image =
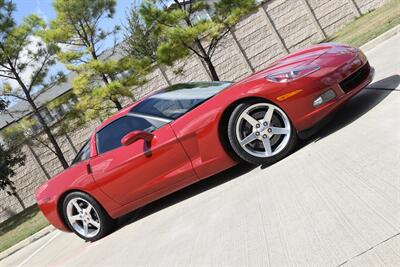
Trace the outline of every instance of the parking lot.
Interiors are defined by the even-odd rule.
[[[367,51],[367,55],[376,70],[375,82],[343,107],[326,127],[312,138],[303,143],[296,152],[278,163],[265,168],[240,165],[158,201],[122,219],[120,228],[113,234],[95,243],[86,243],[72,234],[55,231],[1,261],[0,266],[53,266],[106,265],[187,266],[204,265],[267,266],[341,266],[398,266],[400,262],[400,71],[400,34]]]

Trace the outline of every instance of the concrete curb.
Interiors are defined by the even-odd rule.
[[[46,236],[56,230],[52,225],[48,226],[29,237],[21,241],[15,245],[0,253],[0,261],[12,255],[18,251],[29,245]]]
[[[393,28],[385,32],[374,39],[365,44],[360,47],[363,51],[367,51],[372,49],[384,41],[400,33],[400,25],[398,25]]]

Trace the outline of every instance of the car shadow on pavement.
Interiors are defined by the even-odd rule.
[[[311,143],[316,142],[345,127],[358,119],[371,110],[392,93],[400,85],[400,75],[393,75],[370,84],[367,88],[362,91],[342,106],[336,111],[319,123],[314,128],[315,132],[304,140],[300,140],[294,153],[295,153]],[[265,169],[271,165],[262,165],[260,168]]]
[[[400,83],[400,75],[393,75],[373,83],[341,107],[328,119],[328,123],[309,140],[313,142],[316,142],[343,128],[352,123],[367,113],[380,103],[394,91],[396,90]]]
[[[164,209],[168,207],[195,196],[205,191],[223,184],[241,176],[249,172],[257,167],[257,166],[244,163],[239,163],[239,164],[222,172],[200,181],[178,191],[164,197],[143,207],[124,216],[119,218],[118,229],[122,228],[129,224],[133,223],[150,215]]]
[[[365,114],[372,109],[382,101],[390,94],[391,94],[400,83],[400,75],[394,75],[371,84],[365,89],[324,121],[323,126],[320,130],[307,139],[300,141],[294,153],[311,143],[326,137],[331,134],[350,124]],[[243,175],[258,167],[257,166],[241,163],[236,166],[203,180],[160,199],[126,215],[119,219],[119,225],[117,230],[159,211],[173,205],[190,198],[210,189],[230,181]],[[266,165],[260,167],[263,169],[269,167]]]

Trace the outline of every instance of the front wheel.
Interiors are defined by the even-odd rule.
[[[80,192],[72,192],[66,196],[63,202],[63,211],[66,223],[72,231],[84,240],[93,242],[105,236],[113,230],[115,222],[97,202],[97,201],[87,194]]]
[[[235,108],[229,120],[228,129],[228,135],[229,141],[233,149],[240,158],[249,163],[258,165],[263,164],[271,164],[276,162],[283,158],[292,152],[295,147],[297,140],[297,133],[290,120],[283,110],[271,103],[256,101],[241,103]]]

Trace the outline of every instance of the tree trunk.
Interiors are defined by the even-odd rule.
[[[114,97],[112,97],[111,100],[114,104],[116,109],[118,110],[122,110],[123,107],[122,106],[118,99],[117,99]],[[108,77],[103,73],[101,75],[104,83],[106,84],[104,85],[108,85],[109,83]]]
[[[43,129],[54,149],[56,153],[55,153],[61,164],[64,169],[68,169],[69,165],[66,160],[61,149],[51,131],[49,127],[46,123],[32,99],[29,96],[31,107],[33,108],[35,116],[37,117],[39,122],[43,128]]]
[[[112,101],[117,109],[119,110],[123,110],[121,109],[123,108],[120,102],[116,99],[112,99]]]
[[[214,82],[215,81],[220,81],[219,77],[214,66],[209,57],[205,58],[204,60],[207,65],[210,72],[211,76]]]
[[[123,107],[122,106],[118,99],[114,98],[111,99],[111,100],[114,104],[117,109],[118,110],[122,110]],[[107,84],[108,86],[109,82],[108,77],[103,73],[101,73],[102,79],[106,86]],[[95,51],[93,50],[92,49],[91,54],[93,59],[96,60],[98,59],[98,57]]]
[[[16,198],[23,209],[24,211],[26,208],[26,207],[22,199],[14,189],[12,195]]]
[[[195,42],[197,47],[200,52],[201,56],[202,55],[200,59],[204,61],[206,63],[212,77],[213,81],[220,81],[219,77],[213,64],[210,57],[207,53],[200,40],[198,39],[197,38]]]
[[[24,93],[27,101],[31,107],[34,114],[38,119],[38,120],[42,127],[50,142],[53,146],[55,153],[61,164],[64,169],[67,169],[69,166],[65,158],[61,149],[47,124],[46,123],[44,119],[40,113],[38,108],[32,98],[28,89],[25,85],[15,68],[11,61],[11,60],[8,61],[9,65],[14,75],[16,81],[17,81]]]

